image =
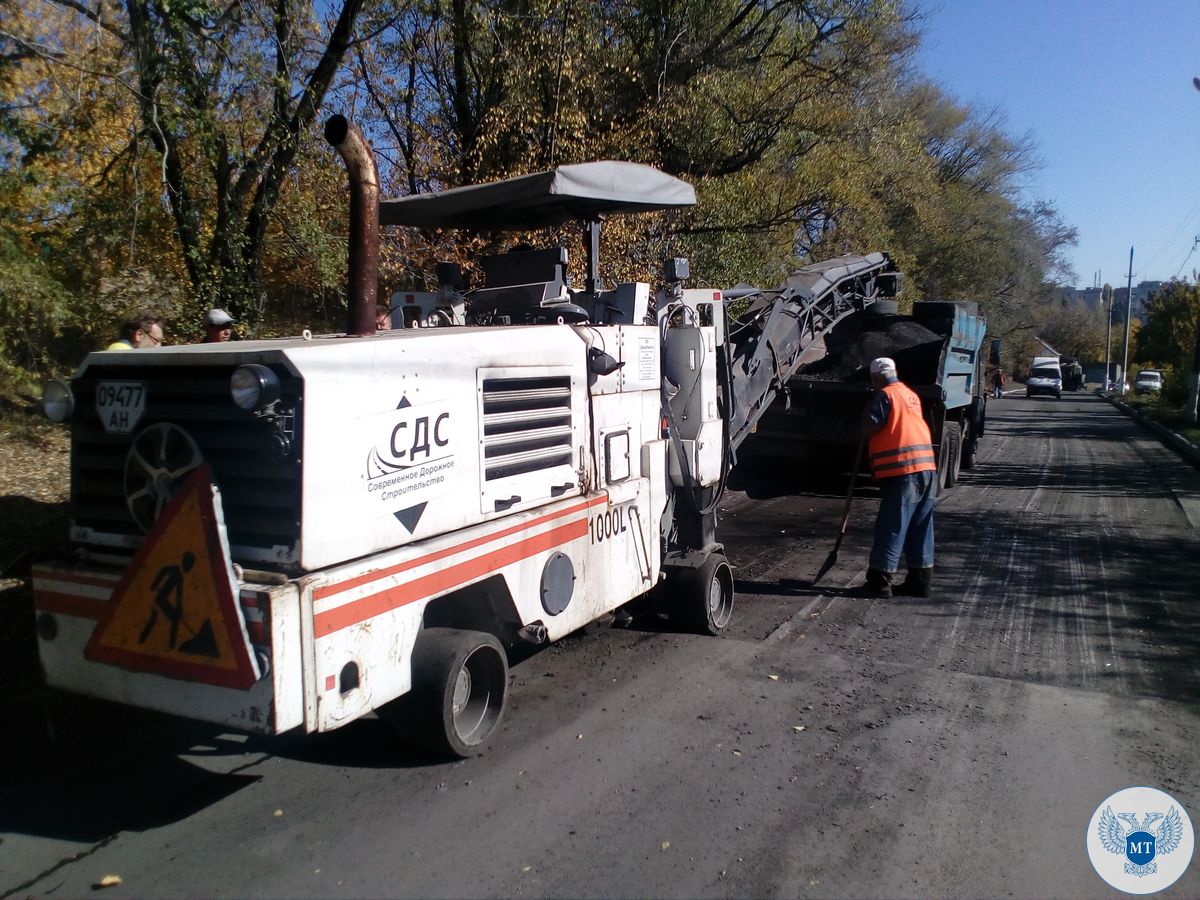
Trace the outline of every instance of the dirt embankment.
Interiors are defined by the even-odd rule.
[[[37,656],[31,593],[27,577],[30,556],[65,545],[68,537],[69,459],[69,436],[66,429],[42,421],[17,419],[0,431],[0,693],[7,701],[6,710],[14,739],[3,744],[0,760],[15,762],[31,759],[46,749],[45,696]]]

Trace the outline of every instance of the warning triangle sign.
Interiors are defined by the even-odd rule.
[[[88,659],[129,669],[231,688],[249,689],[260,677],[256,659],[251,652],[221,514],[219,495],[212,483],[208,465],[197,468],[166,507],[114,590],[106,616],[99,622],[83,653]]]

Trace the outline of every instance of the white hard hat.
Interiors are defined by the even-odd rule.
[[[890,375],[896,375],[896,366],[893,359],[886,357],[880,357],[873,360],[870,364],[870,371],[873,374]]]

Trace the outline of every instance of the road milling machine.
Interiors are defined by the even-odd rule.
[[[350,298],[347,333],[91,353],[69,382],[49,385],[44,403],[50,417],[71,423],[71,558],[39,564],[32,570],[37,637],[47,682],[68,691],[263,733],[330,731],[374,710],[411,738],[447,755],[468,756],[483,748],[506,710],[509,655],[522,645],[555,641],[648,595],[679,627],[716,636],[733,615],[734,577],[716,533],[716,507],[738,447],[795,369],[804,350],[843,316],[896,293],[901,279],[887,255],[846,256],[802,268],[775,290],[688,289],[688,262],[669,259],[658,291],[645,282],[604,286],[599,259],[600,223],[612,215],[685,207],[696,202],[691,185],[650,167],[622,162],[588,162],[507,180],[378,202],[378,173],[371,150],[354,125],[335,115],[324,130],[351,174]],[[378,225],[504,232],[572,223],[582,228],[587,280],[573,287],[563,247],[520,249],[480,259],[483,284],[465,293],[457,266],[440,265],[438,291],[393,294],[393,330],[375,331]],[[733,321],[726,310],[736,296],[746,310]]]

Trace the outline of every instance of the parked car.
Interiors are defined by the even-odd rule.
[[[1134,393],[1141,394],[1156,393],[1161,392],[1163,380],[1162,373],[1155,370],[1140,370],[1137,375],[1134,382]]]

